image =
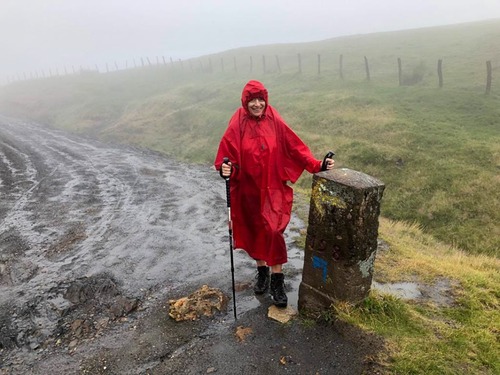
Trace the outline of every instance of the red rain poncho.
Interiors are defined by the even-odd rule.
[[[313,173],[320,172],[322,162],[314,157],[308,147],[287,125],[276,110],[268,104],[268,93],[263,84],[257,81],[249,81],[243,89],[241,101],[243,105],[233,115],[221,140],[214,164],[218,171],[225,156],[233,163],[233,171],[230,179],[231,217],[233,224],[234,247],[244,249],[253,259],[266,261],[268,266],[287,263],[287,252],[283,234],[290,220],[293,197],[293,191],[286,181],[296,182],[304,170]],[[264,114],[258,118],[251,115],[248,110],[248,102],[255,98],[263,98],[266,103]]]

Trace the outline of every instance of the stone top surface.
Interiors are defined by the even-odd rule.
[[[337,169],[333,169],[328,171],[320,172],[316,174],[319,177],[334,181],[340,184],[353,187],[358,189],[362,189],[380,187],[384,187],[385,185],[383,182],[376,178],[361,172],[353,170],[346,168],[339,168]]]

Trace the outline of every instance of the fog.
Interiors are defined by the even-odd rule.
[[[184,1],[154,0],[0,0],[0,85],[38,70],[63,72],[73,66],[103,67],[107,63],[114,67],[116,61],[120,66],[142,57],[164,56],[176,60],[194,57],[241,47],[267,44],[316,41],[340,36],[436,26],[490,19],[500,19],[500,0],[494,0],[316,0],[300,1],[290,0],[255,0],[251,1],[229,0],[190,0]]]

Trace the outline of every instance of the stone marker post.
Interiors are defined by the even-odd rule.
[[[335,301],[344,301],[352,303],[358,303],[368,296],[372,281],[374,263],[377,246],[378,226],[378,219],[380,212],[380,204],[385,186],[381,181],[364,173],[344,168],[314,174],[313,179],[302,281],[300,285],[298,305],[299,309],[316,310],[326,310]]]

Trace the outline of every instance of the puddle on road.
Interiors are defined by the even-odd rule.
[[[403,299],[417,299],[423,296],[419,288],[419,284],[412,282],[386,283],[379,283],[374,280],[371,287],[383,293],[393,295]]]
[[[459,285],[445,278],[441,278],[436,280],[433,284],[427,284],[416,282],[381,283],[374,281],[372,283],[372,288],[377,290],[382,293],[389,294],[402,299],[409,300],[428,301],[440,306],[450,306],[455,302],[453,289]]]

